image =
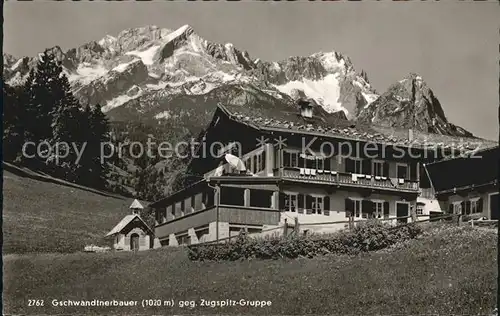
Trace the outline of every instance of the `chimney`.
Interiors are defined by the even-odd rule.
[[[313,103],[308,100],[299,100],[298,103],[300,111],[301,116],[305,118],[312,118],[313,110]]]
[[[408,129],[408,138],[409,142],[412,142],[414,139],[414,132],[412,128]]]

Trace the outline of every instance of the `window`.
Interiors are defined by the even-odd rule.
[[[363,162],[362,164],[362,159],[358,158],[346,158],[346,172],[348,172],[356,174],[362,174],[362,168]]]
[[[453,208],[452,206],[453,214],[462,214],[462,202],[460,201],[458,202],[453,202]]]
[[[310,169],[316,169],[316,159],[314,157],[310,156],[309,155],[306,159],[305,157],[305,168]]]
[[[225,205],[229,205],[244,206],[244,193],[245,189],[241,188],[233,187],[221,187],[220,190],[220,204]]]
[[[407,164],[397,164],[397,178],[408,179],[409,179],[409,169]]]
[[[306,206],[307,214],[322,214],[329,215],[329,209],[329,205],[327,206],[325,201],[325,197],[321,196],[315,196],[307,195],[306,198]],[[328,207],[328,211],[327,213],[326,211],[325,213],[326,207]]]
[[[296,212],[297,206],[297,194],[285,194],[284,199],[284,209],[285,211]]]
[[[250,206],[255,207],[257,207],[270,208],[273,194],[273,191],[268,190],[250,189]]]
[[[471,199],[470,202],[470,214],[482,213],[482,204],[481,206],[482,200],[479,198],[475,199]]]
[[[315,214],[322,214],[323,212],[323,197],[313,197],[312,208],[312,213]]]
[[[362,200],[353,200],[354,204],[353,202],[354,210],[353,209],[354,214],[354,217],[358,217],[357,218],[361,217],[362,205]]]
[[[317,170],[324,170],[325,168],[325,159],[321,157],[322,158],[317,158],[316,163],[317,166],[316,167]]]
[[[423,205],[417,205],[416,210],[416,214],[419,215],[423,215]]]
[[[372,172],[374,176],[384,176],[384,162],[382,161],[374,161],[376,160],[372,161]]]
[[[258,173],[265,169],[265,155],[263,151],[253,157],[253,167],[252,172],[254,173]]]
[[[283,154],[284,161],[283,164],[284,167],[291,167],[295,168],[299,166],[298,164],[299,158],[299,153],[297,152],[290,152],[284,151]]]
[[[293,167],[298,167],[299,165],[299,153],[297,152],[295,153],[291,153],[290,158],[290,166]]]
[[[377,218],[382,218],[384,215],[384,203],[381,201],[374,201],[374,217]]]
[[[191,243],[191,237],[188,235],[177,236],[178,245],[190,245]]]

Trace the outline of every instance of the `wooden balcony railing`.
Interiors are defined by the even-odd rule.
[[[361,175],[354,175],[350,173],[331,171],[324,171],[289,168],[284,168],[282,175],[284,178],[288,178],[304,180],[308,180],[314,182],[320,182],[351,186],[355,186],[379,188],[385,188],[394,190],[419,191],[418,182],[405,180],[400,182],[401,180],[384,177],[380,177]]]

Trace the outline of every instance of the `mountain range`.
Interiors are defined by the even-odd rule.
[[[279,61],[265,61],[252,58],[248,52],[239,50],[230,43],[222,44],[210,42],[200,37],[191,26],[186,25],[174,30],[150,26],[124,30],[116,36],[107,35],[101,39],[64,51],[58,46],[49,49],[61,63],[76,96],[82,104],[100,103],[111,120],[125,122],[132,121],[147,125],[172,127],[172,119],[176,122],[176,128],[195,133],[205,126],[209,120],[217,103],[236,103],[250,107],[254,104],[271,107],[282,102],[292,105],[299,99],[308,99],[316,103],[325,115],[335,115],[355,122],[393,127],[411,128],[427,132],[453,136],[472,137],[470,132],[449,122],[439,101],[421,77],[416,74],[410,74],[381,94],[372,87],[365,72],[356,70],[351,60],[340,52],[321,52],[306,56],[298,56]],[[4,79],[8,84],[15,85],[22,83],[31,68],[35,66],[38,56],[17,58],[4,53]]]

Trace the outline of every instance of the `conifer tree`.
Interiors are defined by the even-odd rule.
[[[2,88],[4,97],[3,126],[4,133],[3,134],[3,160],[7,161],[18,162],[22,161],[22,149],[24,142],[24,124],[23,124],[25,117],[24,112],[24,108],[22,105],[22,89],[10,87],[10,86],[4,83]]]
[[[58,100],[60,100],[63,93],[59,86],[59,80],[62,72],[62,68],[53,55],[46,51],[40,55],[36,67],[30,71],[28,78],[25,84],[26,100],[26,112],[27,116],[26,129],[27,134],[30,140],[37,142],[52,139],[52,117]]]
[[[85,152],[84,163],[84,168],[87,172],[85,183],[88,185],[98,188],[105,188],[107,176],[109,172],[108,162],[103,159],[101,162],[101,145],[110,141],[109,128],[109,123],[107,118],[103,112],[100,104],[96,104],[91,110],[90,108],[85,112],[89,114],[87,138],[86,139],[87,143]]]
[[[50,162],[55,162],[56,168],[62,171],[62,175],[67,181],[79,182],[80,170],[82,166],[76,150],[81,150],[86,140],[83,132],[88,124],[88,119],[83,112],[79,103],[73,95],[67,78],[64,74],[60,74],[57,78],[58,88],[52,91],[56,94],[55,107],[52,113],[52,123],[51,125],[52,133],[51,143],[58,146],[53,149],[54,154]]]

